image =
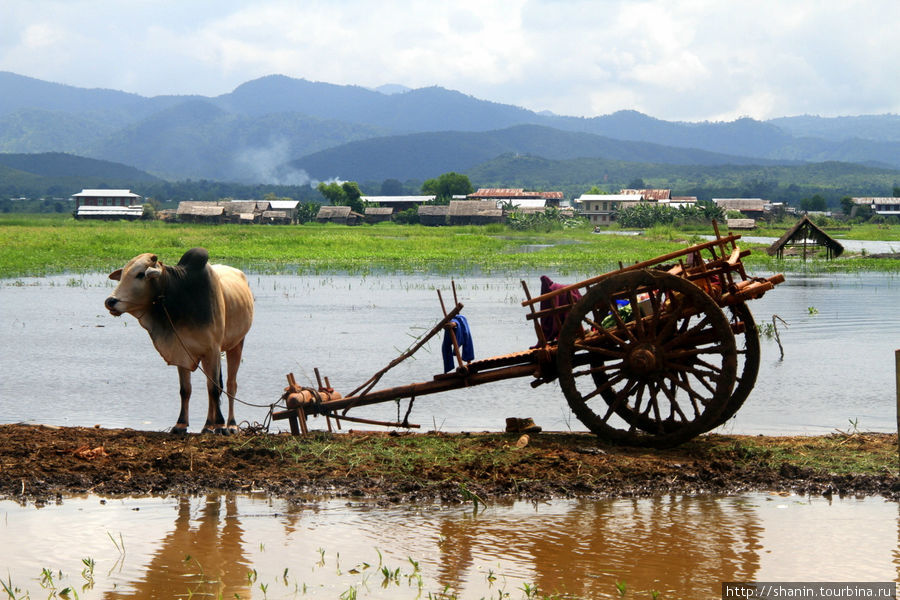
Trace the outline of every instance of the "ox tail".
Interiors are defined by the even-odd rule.
[[[222,362],[222,358],[220,354],[219,358],[218,373],[218,380],[217,385],[218,383],[219,392],[221,393],[225,392],[225,388],[223,384]]]

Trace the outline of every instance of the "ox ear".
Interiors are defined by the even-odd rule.
[[[150,256],[150,263],[151,267],[152,267],[156,265],[158,261],[158,256],[154,254]]]
[[[109,279],[117,281],[121,281],[122,270],[121,268],[109,274]]]

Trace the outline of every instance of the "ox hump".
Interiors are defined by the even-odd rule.
[[[196,247],[185,252],[179,261],[178,266],[184,267],[187,271],[198,271],[204,269],[209,260],[209,252],[204,248]]]

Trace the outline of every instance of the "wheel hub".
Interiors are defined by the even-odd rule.
[[[642,343],[634,346],[629,352],[626,359],[626,364],[629,371],[636,375],[646,375],[658,370],[661,366],[662,362],[657,349],[654,344]]]

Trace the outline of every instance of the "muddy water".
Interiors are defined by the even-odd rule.
[[[103,275],[10,280],[0,281],[0,422],[29,422],[163,430],[173,425],[178,412],[177,375],[157,355],[148,337],[131,316],[112,318],[101,305],[113,286]],[[762,362],[756,387],[742,410],[721,431],[740,433],[817,433],[853,427],[878,431],[894,431],[894,350],[900,346],[900,277],[880,274],[810,276],[789,274],[786,283],[749,305],[759,324],[778,316],[784,359],[773,337],[762,340]],[[452,303],[449,278],[434,276],[249,276],[257,302],[255,323],[247,340],[239,380],[239,398],[262,407],[238,406],[238,420],[264,422],[268,406],[279,398],[289,371],[302,383],[314,384],[314,366],[340,391],[347,393],[389,362],[435,324],[441,315],[436,289],[441,288],[446,305]],[[583,430],[555,383],[533,389],[525,378],[419,398],[412,409],[411,422],[446,431],[503,429],[506,416],[531,416],[547,430]],[[458,276],[457,291],[474,333],[476,359],[518,351],[536,343],[533,327],[524,319],[522,277],[538,292],[538,275]],[[425,381],[442,371],[441,340],[437,338],[381,381],[383,387]],[[406,401],[358,409],[357,416],[395,421]],[[205,417],[203,382],[196,373],[192,420],[196,431]]]
[[[424,506],[380,508],[364,503],[318,500],[296,505],[255,496],[103,500],[96,497],[66,499],[62,504],[38,509],[0,502],[0,539],[29,542],[0,545],[0,563],[6,581],[40,598],[42,568],[51,570],[56,588],[73,587],[81,598],[168,598],[195,593],[227,598],[336,598],[354,587],[361,598],[420,598],[446,590],[465,598],[494,597],[526,597],[523,590],[536,585],[544,594],[566,593],[585,598],[617,598],[616,582],[625,583],[630,597],[649,597],[654,590],[663,598],[719,598],[721,581],[897,581],[900,559],[898,505],[878,499],[814,499],[758,494],[734,497],[666,497],[642,500],[522,502],[492,505],[474,515],[471,507]],[[92,589],[84,571],[84,558],[94,560]]]

